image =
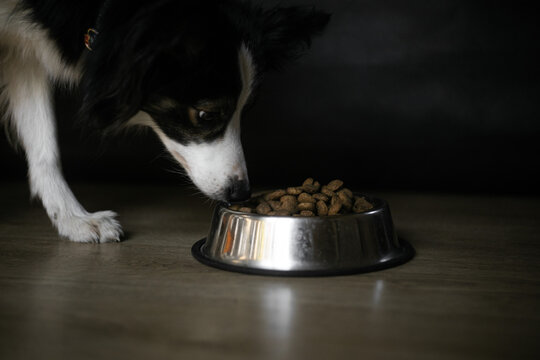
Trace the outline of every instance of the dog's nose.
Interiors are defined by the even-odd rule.
[[[228,196],[227,200],[230,202],[236,202],[243,201],[249,199],[251,195],[251,191],[249,181],[245,180],[238,180],[234,179],[229,187],[227,195]]]

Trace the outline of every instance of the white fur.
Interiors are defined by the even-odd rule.
[[[54,81],[58,81],[64,84],[76,84],[79,80],[81,75],[79,66],[73,67],[69,66],[63,61],[56,47],[50,40],[46,31],[37,24],[29,20],[29,17],[27,13],[14,10],[17,1],[11,0],[3,0],[0,4],[0,46],[3,52],[2,57],[14,60],[19,59],[35,59],[45,71],[50,80]]]
[[[166,136],[163,132],[147,114],[142,112],[136,117],[130,121],[130,125],[142,125],[152,127],[167,149],[179,163],[183,166],[193,182],[201,191],[211,198],[225,200],[226,190],[232,178],[248,181],[248,175],[243,151],[240,138],[240,121],[242,110],[250,97],[255,76],[255,70],[250,52],[246,46],[242,45],[238,55],[242,84],[242,89],[238,99],[235,111],[223,137],[209,143],[183,145]]]
[[[32,195],[41,199],[48,215],[60,234],[76,242],[103,242],[118,241],[122,232],[120,225],[115,219],[116,214],[109,211],[90,214],[79,204],[64,179],[61,171],[56,133],[56,127],[51,98],[51,81],[61,81],[65,83],[76,83],[79,79],[79,72],[76,67],[69,67],[63,62],[55,45],[48,39],[46,31],[28,21],[24,13],[14,12],[15,1],[5,1],[0,4],[0,82],[4,87],[2,97],[7,106],[10,123],[19,141],[26,153],[31,191]]]

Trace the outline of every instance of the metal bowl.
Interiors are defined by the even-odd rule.
[[[202,263],[221,269],[253,274],[291,276],[315,276],[348,274],[373,271],[402,264],[414,256],[414,250],[406,241],[397,238],[388,205],[384,200],[372,197],[365,197],[374,205],[373,209],[363,213],[323,217],[310,217],[270,216],[243,213],[229,209],[224,205],[218,205],[215,210],[208,236],[194,244],[192,248],[192,255]]]

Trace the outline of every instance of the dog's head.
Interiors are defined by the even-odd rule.
[[[291,7],[266,10],[242,2],[209,0],[188,2],[158,0],[153,2],[135,1],[129,9],[112,5],[103,16],[102,26],[92,52],[88,53],[82,83],[84,98],[81,114],[99,127],[120,128],[127,124],[149,126],[154,130],[170,153],[184,168],[196,186],[211,198],[228,201],[237,201],[250,197],[249,182],[240,137],[240,124],[243,111],[249,103],[259,79],[263,73],[298,55],[309,46],[311,37],[322,30],[329,19],[329,15],[310,8]]]

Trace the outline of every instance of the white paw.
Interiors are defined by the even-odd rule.
[[[55,223],[60,235],[66,237],[72,241],[76,242],[93,243],[119,242],[123,232],[120,223],[114,218],[118,215],[111,211],[101,211],[103,212],[89,213],[78,216],[72,216],[56,219]]]

